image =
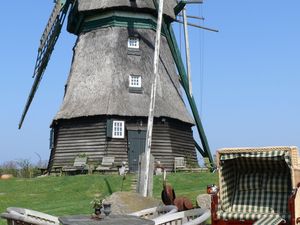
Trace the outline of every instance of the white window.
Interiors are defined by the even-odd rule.
[[[139,38],[133,37],[129,37],[128,40],[128,48],[135,49],[139,49]]]
[[[142,87],[141,80],[141,76],[137,75],[130,75],[129,78],[129,87],[140,88]]]
[[[124,121],[113,121],[113,129],[112,133],[113,131],[112,136],[114,138],[124,138]]]

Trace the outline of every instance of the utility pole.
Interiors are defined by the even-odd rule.
[[[158,16],[156,32],[155,46],[154,59],[154,76],[155,78],[151,88],[151,97],[149,111],[147,129],[146,139],[145,154],[145,159],[146,163],[145,167],[144,186],[143,193],[142,193],[144,197],[147,197],[149,181],[150,155],[151,157],[152,135],[154,118],[154,114],[156,97],[157,82],[159,74],[158,73],[159,53],[160,47],[161,29],[162,25],[163,9],[163,4],[164,0],[159,0],[159,5]]]

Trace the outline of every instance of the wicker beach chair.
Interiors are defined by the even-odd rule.
[[[222,149],[217,152],[217,161],[219,172],[219,188],[212,195],[212,225],[231,225],[235,224],[256,225],[272,225],[283,224],[296,225],[300,218],[300,193],[298,192],[300,180],[300,169],[298,166],[298,149],[295,147],[264,147],[260,148],[238,148]]]
[[[7,220],[7,224],[10,225],[20,224],[25,225],[58,225],[60,224],[58,218],[54,216],[40,212],[28,209],[23,208],[9,207],[11,208],[7,208],[7,212],[1,214],[2,218]]]

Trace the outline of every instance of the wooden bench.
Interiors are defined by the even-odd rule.
[[[186,169],[186,162],[184,157],[175,157],[174,160],[174,170],[175,174],[178,170],[182,170]]]
[[[46,167],[38,167],[39,172],[40,170],[41,175],[44,175],[48,173],[48,168]]]
[[[7,220],[8,224],[14,224],[33,225],[59,225],[59,222],[57,217],[51,215],[36,211],[28,209],[23,208],[9,207],[6,212],[1,214],[2,218]]]
[[[83,156],[79,155],[75,157],[74,161],[73,166],[66,166],[62,167],[62,172],[67,173],[74,173],[78,172],[83,173],[87,171],[88,169],[87,160],[87,156]]]
[[[104,172],[117,171],[117,169],[114,165],[114,163],[115,157],[112,157],[104,156],[101,163],[95,170],[100,172]]]

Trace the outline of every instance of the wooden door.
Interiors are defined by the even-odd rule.
[[[128,133],[128,154],[129,168],[130,172],[136,172],[138,171],[139,159],[140,154],[144,152],[145,148],[146,132],[145,130],[129,130]]]

